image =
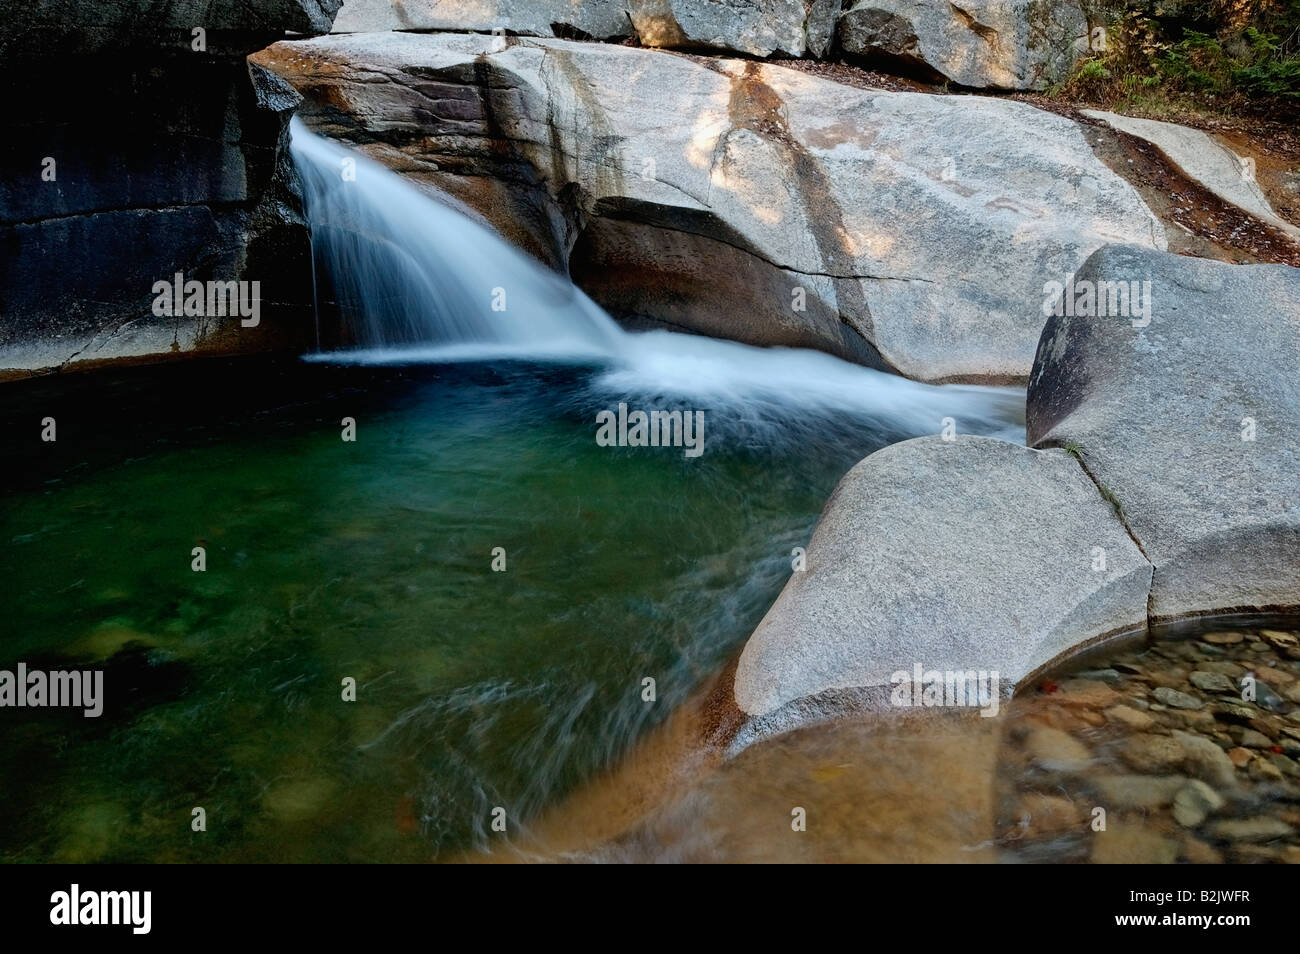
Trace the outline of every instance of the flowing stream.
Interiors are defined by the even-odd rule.
[[[686,335],[624,332],[580,291],[480,226],[377,166],[295,126],[293,151],[304,177],[318,268],[354,324],[358,348],[296,360],[254,358],[108,371],[25,383],[0,392],[4,506],[0,514],[0,592],[6,607],[0,666],[103,668],[105,712],[95,719],[61,709],[8,710],[0,724],[0,859],[80,861],[432,860],[490,842],[492,810],[503,807],[512,834],[622,756],[731,659],[776,596],[838,478],[862,456],[891,442],[937,431],[952,416],[962,432],[1022,438],[1021,395],[1007,390],[924,386],[812,352],[758,348]],[[619,404],[703,414],[704,452],[694,459],[675,447],[600,446],[596,415]],[[39,421],[57,417],[59,441],[41,443]],[[205,808],[207,832],[191,830],[193,808]],[[195,546],[206,548],[206,569],[191,568]],[[341,176],[342,159],[356,158],[356,179]],[[342,698],[345,679],[356,680],[356,702]],[[494,289],[505,289],[505,311],[493,309]],[[343,440],[345,417],[355,421],[355,441]]]
[[[303,177],[316,255],[355,334],[359,346],[314,358],[335,363],[384,364],[515,359],[586,364],[596,369],[591,386],[620,400],[707,402],[728,412],[715,420],[725,428],[772,426],[788,431],[801,415],[873,418],[883,426],[915,435],[938,432],[942,417],[953,416],[969,431],[994,432],[1022,442],[1021,393],[1007,389],[928,386],[809,350],[753,347],[728,341],[662,331],[627,333],[565,277],[550,271],[471,218],[426,195],[384,167],[315,134],[293,120],[292,152]]]

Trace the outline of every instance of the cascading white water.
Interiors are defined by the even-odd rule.
[[[361,349],[379,351],[419,344],[482,346],[522,354],[608,355],[617,349],[622,335],[614,321],[568,280],[540,265],[487,229],[446,205],[429,198],[380,165],[312,133],[296,118],[292,126],[291,150],[302,176],[315,253],[325,267],[341,309],[352,322]]]
[[[1023,441],[1023,392],[1010,389],[927,385],[803,349],[753,347],[733,342],[662,331],[627,333],[568,279],[544,267],[483,225],[428,196],[381,165],[314,134],[295,118],[291,127],[291,150],[304,181],[306,210],[315,250],[345,315],[353,322],[358,349],[316,355],[313,359],[342,363],[395,364],[512,358],[546,361],[576,361],[600,366],[592,386],[613,395],[673,400],[696,400],[741,409],[748,424],[808,411],[874,417],[910,434],[934,433],[944,417],[954,417],[966,428]]]

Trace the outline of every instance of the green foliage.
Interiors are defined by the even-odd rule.
[[[1290,37],[1292,50],[1288,56],[1286,52],[1287,43],[1276,35],[1262,32],[1253,27],[1246,28],[1244,35],[1252,54],[1253,63],[1233,69],[1232,81],[1247,94],[1259,97],[1282,97],[1300,100],[1300,51],[1294,41],[1300,30],[1300,25]]]
[[[1094,52],[1058,90],[1059,95],[1156,111],[1186,109],[1267,112],[1300,104],[1300,0],[1108,0],[1110,6],[1091,10],[1092,22],[1106,24],[1107,48]]]
[[[1089,82],[1105,79],[1109,79],[1111,75],[1110,70],[1106,68],[1102,62],[1098,60],[1091,60],[1084,63],[1079,70],[1077,77],[1080,81]]]

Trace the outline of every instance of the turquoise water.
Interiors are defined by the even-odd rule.
[[[0,574],[5,610],[0,668],[104,668],[106,709],[98,720],[65,710],[0,708],[0,859],[7,861],[429,861],[520,830],[537,811],[603,767],[719,670],[764,613],[789,573],[791,547],[803,544],[834,483],[860,456],[906,434],[866,417],[798,414],[757,424],[734,406],[709,407],[707,452],[693,461],[674,448],[600,448],[594,440],[596,411],[616,405],[585,369],[513,364],[363,368],[246,359],[104,373],[8,386],[0,398],[5,455]],[[58,442],[40,442],[40,419],[56,417]],[[342,417],[356,418],[356,442],[341,440]],[[507,834],[490,830],[495,807],[505,808]],[[195,546],[206,547],[206,572],[190,569]],[[205,810],[207,831],[190,829],[195,807]],[[357,681],[356,702],[341,699],[347,677]],[[641,698],[646,677],[656,680],[656,701]],[[505,550],[505,572],[491,570],[496,547]]]

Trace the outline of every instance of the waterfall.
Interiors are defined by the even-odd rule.
[[[663,331],[627,333],[566,277],[547,269],[487,227],[426,194],[376,162],[314,134],[295,118],[291,127],[291,150],[304,182],[305,206],[315,252],[357,341],[357,349],[313,356],[314,360],[350,363],[390,364],[511,358],[596,364],[600,369],[591,382],[593,389],[613,396],[668,401],[698,401],[733,408],[748,427],[815,413],[874,418],[902,436],[937,433],[945,416],[958,420],[963,431],[993,434],[1023,443],[1023,391],[1015,389],[926,385],[804,349],[754,347],[734,342]]]
[[[295,117],[291,133],[291,151],[303,179],[305,204],[316,252],[332,284],[336,299],[363,350],[383,350],[430,343],[448,346],[481,346],[504,353],[601,356],[616,351],[624,335],[600,308],[563,276],[552,272],[465,215],[425,195],[377,163],[310,132]]]

